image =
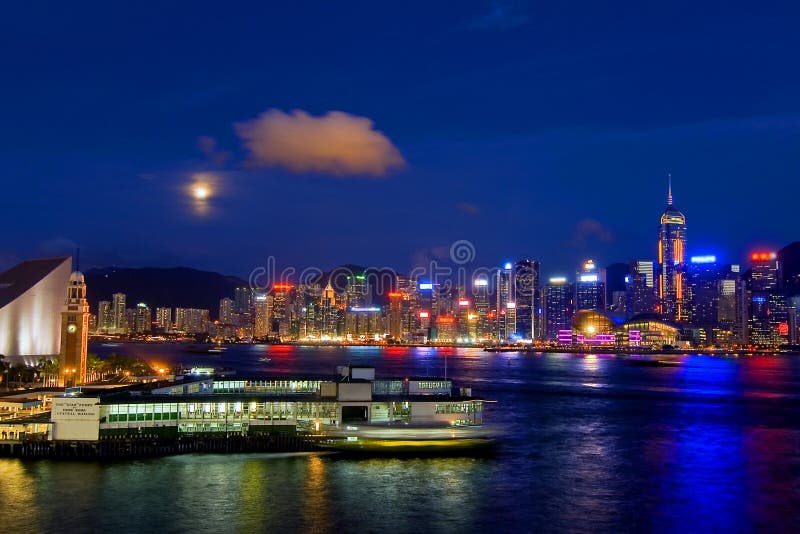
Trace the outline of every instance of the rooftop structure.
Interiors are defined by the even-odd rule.
[[[27,365],[33,365],[43,356],[55,356],[59,354],[61,330],[61,312],[71,272],[71,257],[59,257],[25,261],[0,274],[0,353],[10,360],[24,361]]]

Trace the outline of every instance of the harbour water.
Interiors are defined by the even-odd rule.
[[[0,502],[5,532],[105,531],[322,532],[590,531],[741,532],[756,530],[800,531],[800,360],[790,357],[730,357],[686,356],[679,367],[634,367],[619,357],[598,355],[488,353],[477,349],[251,346],[236,346],[221,355],[186,354],[177,345],[125,344],[114,347],[96,345],[89,349],[102,355],[114,352],[141,357],[156,366],[205,365],[236,368],[240,373],[328,373],[341,363],[375,366],[380,376],[440,376],[445,373],[459,385],[472,387],[474,395],[499,401],[486,407],[486,420],[504,427],[505,437],[494,455],[486,458],[348,459],[319,455],[190,455],[110,463],[0,460]],[[269,353],[271,362],[258,361]]]

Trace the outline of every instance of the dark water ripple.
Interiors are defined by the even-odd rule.
[[[784,357],[738,358],[688,357],[680,368],[633,367],[612,356],[492,354],[477,350],[423,349],[236,347],[222,356],[195,357],[178,352],[174,346],[126,345],[118,347],[94,347],[99,352],[119,351],[165,365],[194,362],[235,367],[245,372],[328,373],[339,363],[374,365],[382,376],[443,375],[446,358],[448,376],[473,388],[473,393],[499,401],[487,407],[487,418],[506,429],[505,441],[493,458],[348,460],[318,455],[195,455],[108,464],[0,461],[0,507],[4,532],[474,532],[641,532],[800,532],[800,362]],[[268,349],[274,361],[266,366],[256,359]]]

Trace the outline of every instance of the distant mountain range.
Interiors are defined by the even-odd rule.
[[[212,318],[217,318],[219,307],[219,300],[225,297],[233,298],[236,287],[248,286],[247,282],[241,278],[188,268],[110,268],[92,269],[84,272],[87,286],[87,295],[92,313],[97,313],[97,302],[103,300],[111,301],[113,293],[124,293],[127,297],[127,307],[131,308],[141,302],[145,303],[153,310],[157,307],[182,307],[208,309]]]

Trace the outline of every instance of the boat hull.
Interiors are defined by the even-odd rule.
[[[442,456],[451,455],[482,454],[495,448],[497,435],[495,430],[480,426],[449,426],[425,427],[403,426],[360,426],[329,429],[326,433],[327,439],[320,441],[320,448],[355,455],[413,455],[417,456],[430,455]]]

